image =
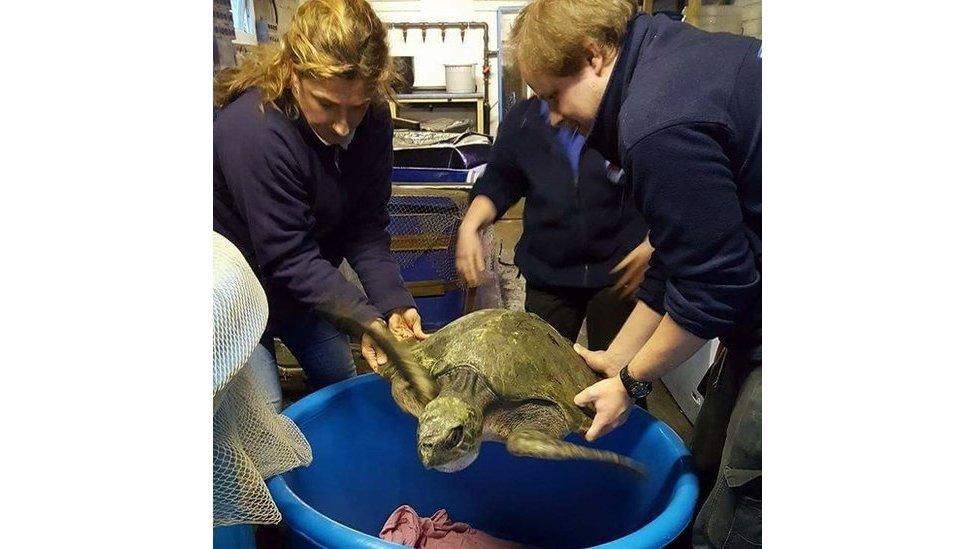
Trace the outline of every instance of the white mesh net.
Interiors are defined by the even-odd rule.
[[[268,303],[262,288],[240,252],[227,240],[215,232],[213,238],[213,395],[217,395],[243,367],[256,346],[265,328],[268,317]]]
[[[272,524],[280,521],[281,517],[268,492],[264,479],[311,462],[311,451],[308,442],[290,419],[277,413],[268,402],[267,395],[247,361],[256,347],[265,328],[268,314],[267,300],[260,285],[241,254],[229,241],[214,232],[213,244],[213,525],[220,526],[246,523],[257,524]]]

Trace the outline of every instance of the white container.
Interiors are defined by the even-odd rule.
[[[475,63],[469,63],[467,64],[445,64],[445,73],[446,89],[447,93],[472,93],[476,91],[475,68]]]
[[[696,421],[704,398],[698,391],[698,387],[713,361],[718,347],[718,341],[713,339],[708,342],[683,363],[663,376],[661,380],[671,394],[681,410],[693,425]]]

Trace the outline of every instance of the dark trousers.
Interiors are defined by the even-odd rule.
[[[704,402],[697,418],[691,443],[691,450],[700,485],[699,510],[693,523],[693,547],[709,547],[732,548],[761,546],[761,365],[725,352],[717,361],[708,375]]]
[[[525,310],[537,315],[550,324],[562,335],[572,342],[577,340],[584,318],[586,319],[588,348],[592,350],[606,350],[634,308],[634,303],[620,299],[610,288],[572,288],[552,286],[545,286],[526,283]]]
[[[356,373],[347,335],[338,331],[332,324],[315,314],[309,313],[304,315],[299,315],[280,322],[272,334],[267,332],[261,342],[271,353],[271,357],[275,356],[271,335],[276,336],[285,344],[294,356],[305,373],[310,387],[314,390],[354,377]]]

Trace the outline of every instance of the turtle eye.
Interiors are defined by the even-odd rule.
[[[458,425],[450,430],[447,436],[444,440],[444,446],[447,448],[453,448],[457,446],[462,441],[463,435],[463,425]]]

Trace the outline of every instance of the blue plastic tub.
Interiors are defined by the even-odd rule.
[[[663,546],[678,535],[690,521],[699,488],[685,447],[669,426],[636,408],[627,423],[593,445],[628,455],[647,465],[650,473],[642,479],[608,464],[577,461],[564,462],[512,457],[500,443],[484,443],[476,461],[465,470],[451,474],[425,470],[418,460],[415,444],[417,420],[399,410],[391,398],[389,384],[372,373],[334,385],[303,398],[283,412],[297,423],[313,447],[312,465],[270,479],[268,484],[272,495],[292,533],[292,547],[367,548],[403,547],[375,538],[387,518],[399,505],[408,504],[425,517],[444,507],[454,521],[465,522],[496,537],[543,547],[588,547],[642,549]],[[569,440],[581,442],[574,434]]]
[[[256,549],[256,542],[254,530],[254,525],[246,524],[217,527],[213,528],[213,549]]]

